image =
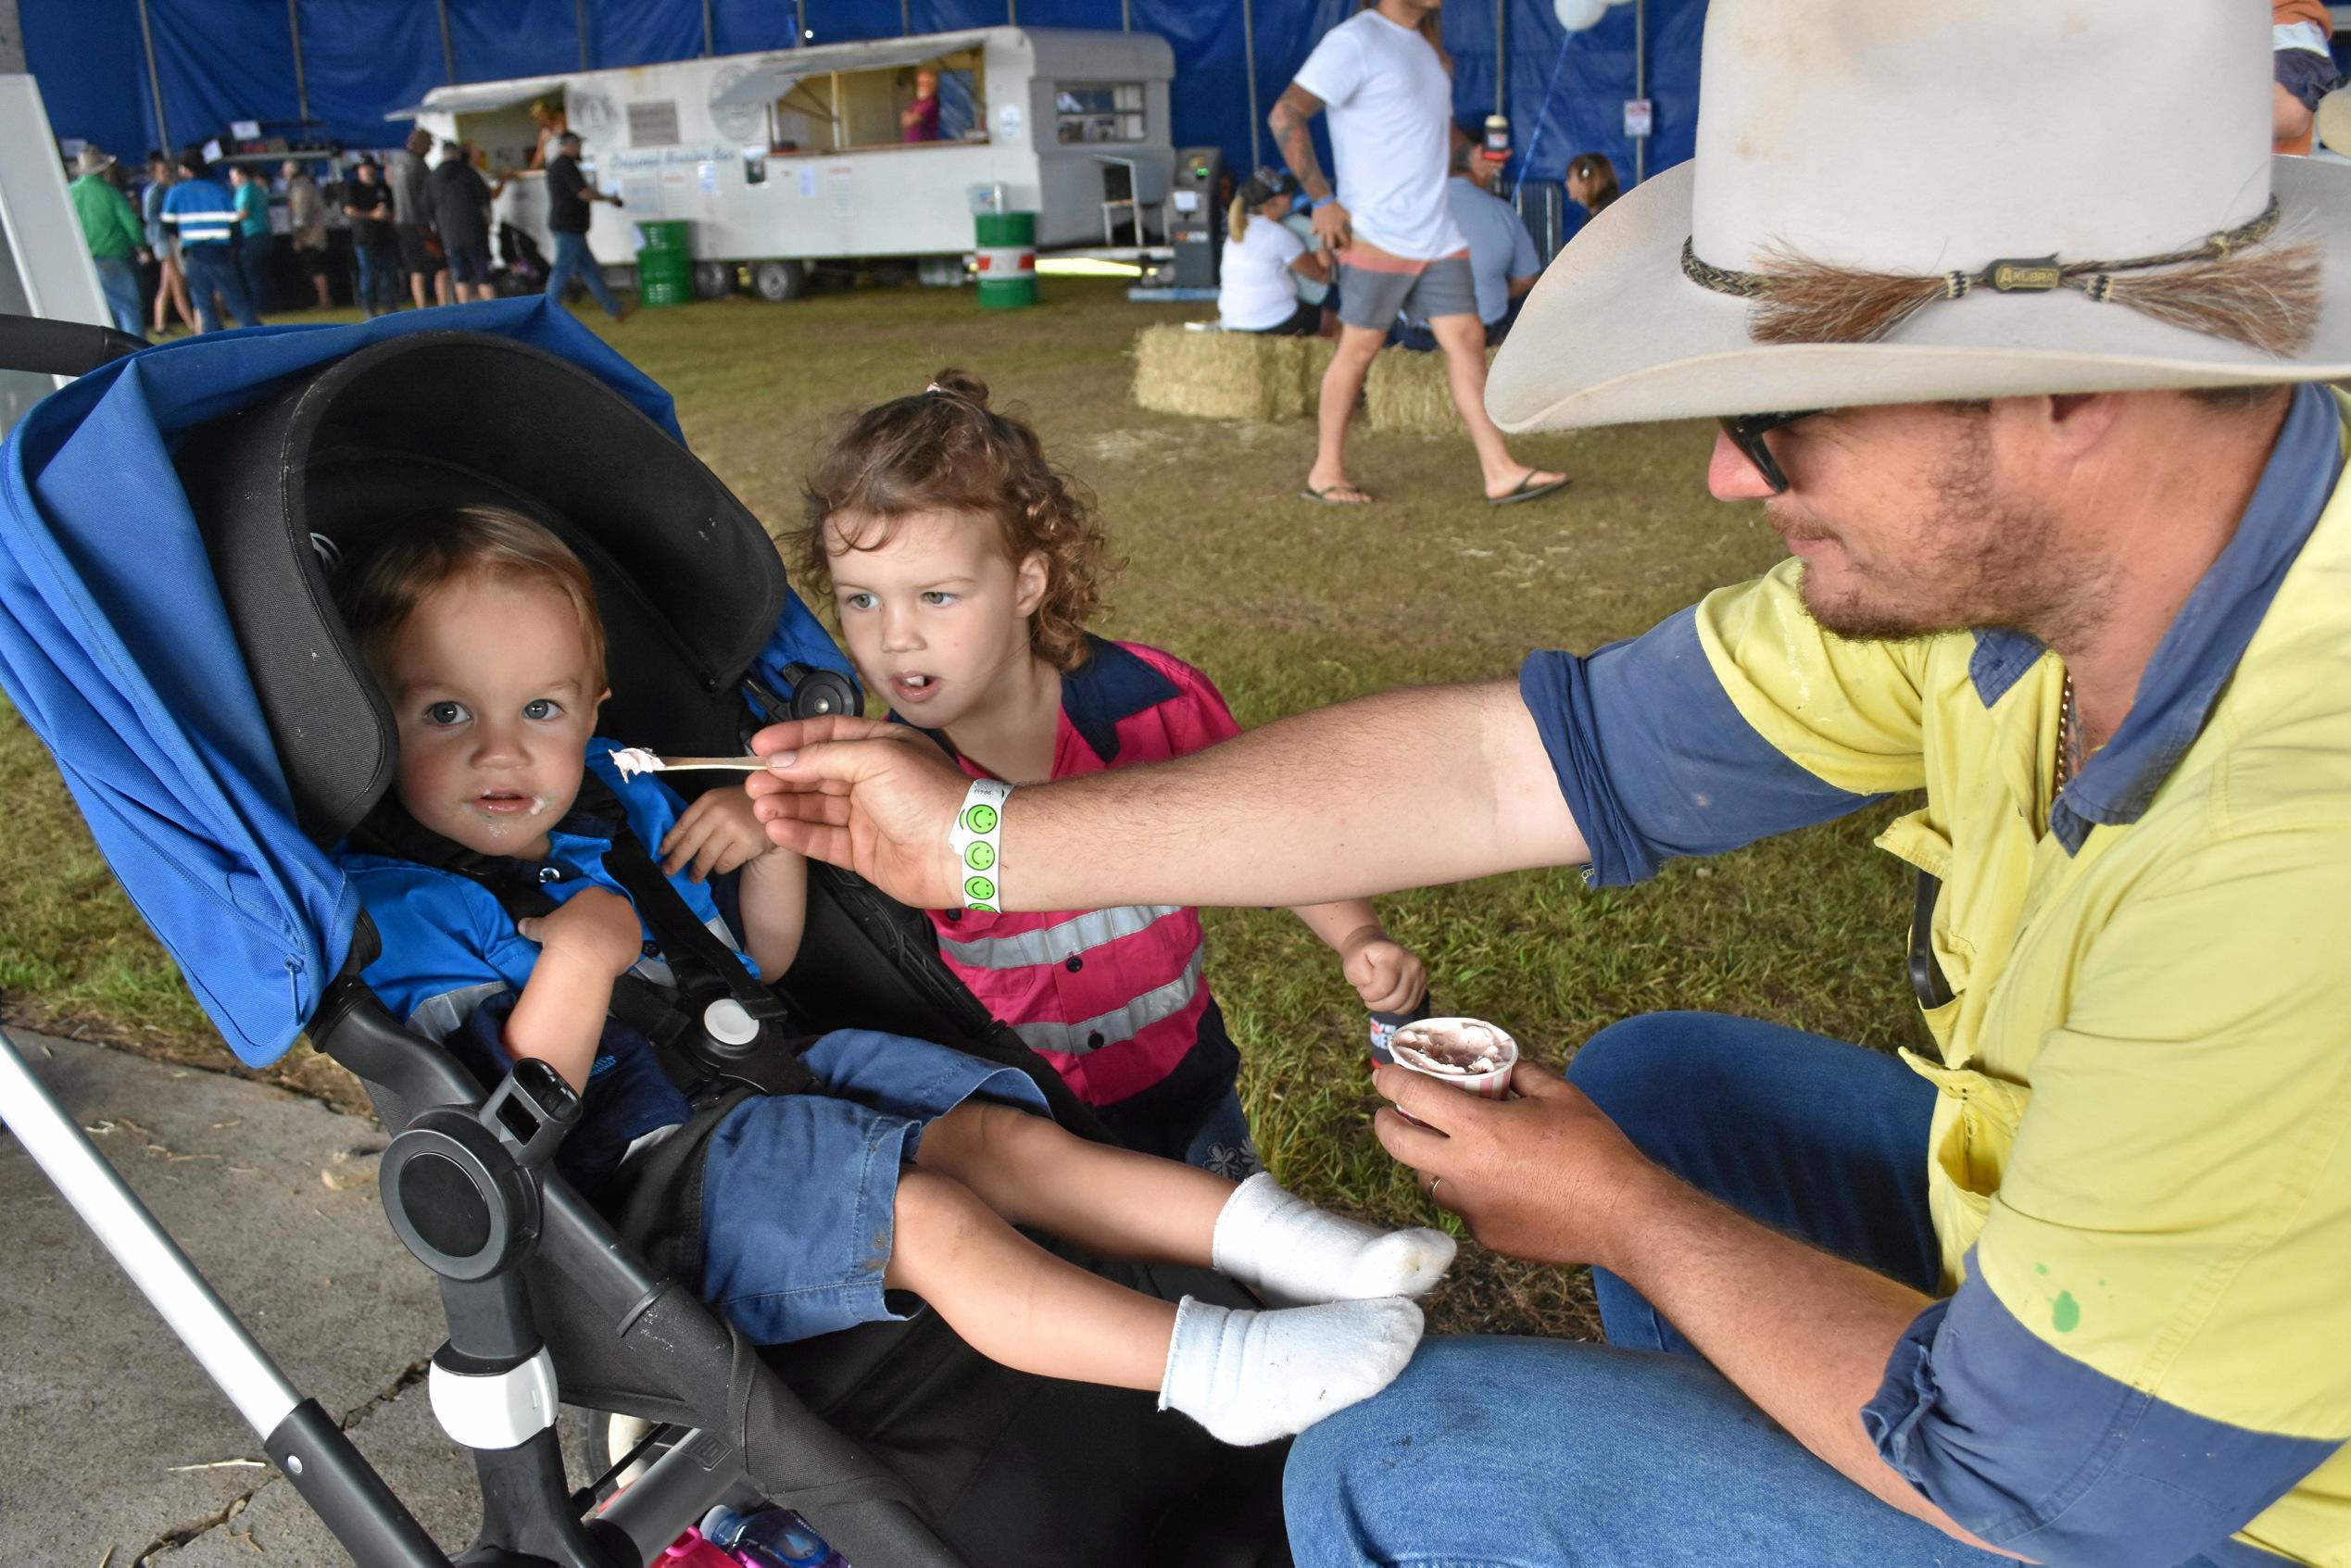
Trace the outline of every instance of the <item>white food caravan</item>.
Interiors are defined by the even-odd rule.
[[[800,293],[811,262],[903,258],[931,277],[959,281],[973,243],[974,200],[1036,215],[1039,247],[1140,246],[1162,243],[1175,155],[1168,136],[1172,48],[1154,33],[1005,27],[434,88],[418,107],[394,116],[485,151],[491,172],[525,169],[539,140],[533,106],[560,111],[583,141],[582,163],[595,183],[624,204],[592,206],[589,248],[608,269],[635,263],[639,220],[688,220],[698,293],[712,297],[732,290],[742,268],[760,295],[779,302]],[[551,254],[543,174],[528,170],[508,181],[496,213]],[[940,139],[903,143],[899,115],[914,99],[914,72],[926,67],[939,75]]]

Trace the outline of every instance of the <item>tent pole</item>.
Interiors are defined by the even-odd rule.
[[[1494,115],[1499,116],[1504,115],[1504,85],[1506,79],[1506,19],[1508,0],[1496,0],[1495,14],[1495,98]]]
[[[911,36],[911,0],[901,0],[900,6],[901,13],[901,36]]]
[[[446,80],[450,85],[458,82],[446,0],[435,0],[444,59]]]
[[[1122,17],[1122,31],[1132,31],[1132,0],[1122,0],[1121,6]]]
[[[1253,10],[1251,0],[1242,0],[1242,15],[1244,30],[1244,55],[1252,172],[1263,164],[1260,144],[1261,122],[1264,119],[1263,107],[1259,99],[1254,43]]]
[[[1634,0],[1636,56],[1635,68],[1635,97],[1644,99],[1648,96],[1647,86],[1645,40],[1645,0]],[[1645,181],[1647,137],[1641,137],[1634,140],[1635,184]]]
[[[307,81],[302,59],[302,38],[298,21],[297,0],[287,0],[288,20],[297,98],[297,110],[302,120],[306,122],[310,119],[307,92]]]
[[[808,42],[805,0],[795,0],[795,34],[793,47],[803,47]]]
[[[157,119],[157,131],[160,151],[176,161],[177,151],[170,132],[155,55],[147,0],[138,0],[138,11],[148,74]]]
[[[703,55],[707,57],[714,54],[714,36],[713,31],[711,0],[703,0],[702,8],[702,16],[704,37]]]
[[[590,40],[587,9],[587,0],[575,0],[575,19],[579,41],[580,69],[585,71],[592,69],[590,58]]]

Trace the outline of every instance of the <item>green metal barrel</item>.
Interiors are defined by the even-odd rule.
[[[976,257],[979,304],[986,308],[1017,308],[1035,305],[1038,299],[1036,271],[1035,235],[1036,214],[1028,212],[982,213],[976,215]]]
[[[637,264],[639,303],[647,307],[664,307],[683,304],[695,298],[690,226],[687,220],[643,220],[636,225],[639,244]]]

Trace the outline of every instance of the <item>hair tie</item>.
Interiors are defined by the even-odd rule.
[[[948,389],[934,381],[927,384],[924,390],[924,395],[939,394],[943,395],[948,393]]]

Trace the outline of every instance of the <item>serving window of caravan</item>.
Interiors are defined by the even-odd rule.
[[[768,144],[771,154],[819,153],[986,141],[981,51],[970,49],[910,65],[895,59],[860,69],[834,70],[800,79],[767,106]],[[916,75],[924,70],[937,73],[940,111],[937,143],[905,143],[901,136],[901,113],[916,100]]]
[[[1146,140],[1144,85],[1138,82],[1115,83],[1062,83],[1056,92],[1056,136],[1060,144],[1134,144]]]

